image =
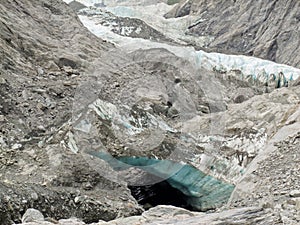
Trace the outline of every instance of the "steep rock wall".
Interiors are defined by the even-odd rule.
[[[185,0],[180,3],[170,12],[165,17],[175,17],[187,15],[196,15],[198,18],[195,23],[188,27],[188,33],[193,35],[202,36],[213,36],[214,40],[205,47],[211,50],[221,52],[251,55],[296,67],[300,67],[299,47],[300,16],[299,12],[300,8],[300,4],[298,0],[278,1],[271,0],[265,1],[251,1],[241,0],[221,1],[215,0],[211,1],[203,0]]]

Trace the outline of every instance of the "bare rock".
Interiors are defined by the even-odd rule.
[[[289,195],[292,197],[296,197],[294,198],[300,197],[300,190],[292,190]]]
[[[42,213],[39,211],[35,209],[31,208],[30,208],[28,209],[27,209],[25,213],[22,217],[22,223],[31,222],[33,222],[44,221],[44,217]]]
[[[84,8],[85,8],[87,7],[83,4],[79,2],[74,0],[75,1],[70,1],[72,2],[68,3],[71,8],[75,11],[77,12],[78,11]]]
[[[298,38],[300,19],[299,13],[300,5],[297,0],[292,0],[287,2],[279,1],[274,1],[254,0],[250,1],[244,0],[224,1],[222,2],[215,0],[209,2],[202,0],[185,0],[178,4],[172,11],[167,14],[167,17],[173,17],[184,16],[189,14],[197,17],[195,24],[189,27],[189,34],[201,36],[211,36],[215,38],[206,47],[211,50],[232,53],[251,55],[300,68],[300,56],[295,52],[299,52]]]

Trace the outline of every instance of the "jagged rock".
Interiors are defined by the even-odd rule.
[[[173,9],[168,13],[164,16],[167,18],[177,17],[181,17],[186,16],[190,14],[192,5],[192,1],[190,0],[186,0],[181,2],[179,3],[181,4],[179,4]]]
[[[286,2],[269,0],[251,1],[242,0],[230,1],[225,1],[221,3],[218,1],[212,1],[208,2],[203,0],[188,0],[180,2],[166,17],[172,17],[183,16],[188,13],[195,16],[201,20],[193,25],[189,27],[189,33],[193,35],[204,36],[212,36],[213,40],[206,46],[208,49],[220,52],[234,53],[251,55],[298,67],[300,67],[300,58],[295,52],[299,51],[298,41],[299,23],[300,23],[298,11],[300,6],[298,0],[293,0]]]

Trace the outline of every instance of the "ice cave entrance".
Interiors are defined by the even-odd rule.
[[[187,201],[187,196],[184,195],[181,191],[177,189],[172,187],[167,181],[162,181],[152,185],[138,186],[128,186],[131,191],[132,196],[136,199],[139,204],[142,205],[145,210],[158,205],[172,205],[178,207],[189,209],[189,210],[193,210],[193,207],[190,206]]]
[[[208,211],[219,207],[227,203],[235,186],[234,185],[218,179],[206,174],[193,166],[176,162],[169,160],[162,160],[145,157],[138,157],[132,156],[115,158],[103,153],[93,152],[91,154],[100,158],[107,162],[116,170],[125,170],[131,167],[134,167],[142,170],[145,172],[157,177],[162,178],[160,182],[144,186],[129,186],[133,195],[137,200],[141,204],[146,208],[158,205],[171,205],[199,211]]]

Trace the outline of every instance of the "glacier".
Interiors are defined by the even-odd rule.
[[[234,70],[240,70],[244,76],[252,76],[253,79],[258,79],[263,82],[273,76],[274,80],[279,78],[280,74],[283,74],[286,81],[292,81],[297,79],[300,74],[300,69],[290,66],[276,63],[271,61],[249,56],[241,55],[231,55],[213,52],[209,53],[201,50],[197,52],[193,47],[173,45],[166,43],[160,43],[145,39],[125,37],[115,34],[109,27],[101,25],[97,23],[97,16],[95,11],[103,9],[89,8],[86,12],[90,11],[90,15],[85,16],[81,15],[79,17],[82,22],[92,33],[101,38],[113,43],[120,48],[127,52],[132,52],[141,49],[161,48],[166,49],[179,57],[181,57],[193,63],[196,68],[203,67],[209,70],[229,71]],[[144,19],[153,21],[150,25],[162,32],[168,37],[171,37],[176,40],[179,39],[178,35],[181,37],[186,36],[182,31],[181,25],[186,23],[182,22],[182,18],[178,19],[172,19],[167,23],[161,23],[167,19],[163,18],[164,8],[161,6],[166,4],[161,3],[158,5],[145,6],[144,8],[138,6],[134,7],[127,7],[123,6],[104,8],[116,15],[120,16]],[[153,15],[156,15],[157,19],[153,18]],[[173,33],[177,30],[177,36]],[[160,12],[157,8],[161,8]],[[170,29],[166,27],[172,27]]]
[[[235,187],[234,185],[225,182],[208,175],[191,165],[178,163],[168,160],[161,160],[144,157],[120,157],[116,159],[112,157],[108,154],[103,152],[90,152],[90,154],[106,161],[116,170],[123,170],[127,169],[131,166],[135,167],[165,180],[173,187],[181,191],[186,197],[186,202],[196,210],[205,211],[214,209],[223,205],[228,201]]]
[[[115,51],[123,51],[129,53],[140,50],[159,49],[165,49],[177,56],[190,62],[195,69],[200,68],[204,68],[210,71],[215,71],[224,72],[225,76],[227,72],[236,71],[240,71],[242,79],[250,77],[252,81],[258,81],[265,83],[271,80],[278,87],[287,86],[288,82],[292,82],[300,77],[300,69],[290,66],[273,62],[268,60],[242,55],[232,55],[213,52],[208,53],[202,50],[198,51],[193,47],[184,44],[187,39],[184,28],[196,18],[188,17],[170,19],[166,19],[162,16],[169,10],[169,6],[163,3],[141,7],[139,6],[122,6],[101,8],[93,7],[94,1],[80,1],[91,7],[83,9],[85,13],[78,16],[82,23],[93,33],[97,36],[107,41],[112,43],[117,47]],[[151,158],[131,156],[115,158],[101,155],[99,153],[91,153],[107,162],[114,168],[122,170],[129,169],[131,166],[140,168],[146,172],[165,178],[171,186],[180,190],[189,197],[189,202],[193,207],[204,211],[224,204],[230,196],[241,175],[245,172],[244,167],[239,165],[236,161],[231,162],[204,154],[200,155],[196,155],[194,163],[184,164],[185,165],[168,160],[160,160],[156,158]],[[121,36],[113,32],[109,26],[104,26],[99,23],[99,16],[100,18],[104,9],[117,16],[135,18],[141,19],[145,21],[151,26],[177,42],[177,43],[162,43],[151,40]],[[134,118],[118,116],[119,112],[114,105],[98,100],[89,107],[96,111],[102,120],[114,120],[115,130],[124,130],[125,136],[119,136],[122,137],[139,134],[143,131],[143,129],[132,127],[129,122]],[[247,148],[255,155],[257,148],[263,148],[267,139],[265,131],[261,130],[253,139],[256,143],[256,149]],[[167,130],[174,132],[168,125],[163,123],[163,120],[151,117],[152,125],[158,126],[162,130]],[[228,139],[227,143],[229,147],[239,145],[252,146],[252,144],[238,143],[232,139]],[[203,45],[212,37],[200,37],[195,42]],[[134,142],[135,148],[142,148],[143,146]],[[221,139],[219,141],[224,141],[223,137],[213,137]],[[205,136],[200,138],[202,140],[209,137]],[[177,171],[171,170],[167,170],[174,167]],[[150,167],[153,163],[156,167]],[[160,163],[161,167],[155,164]]]

